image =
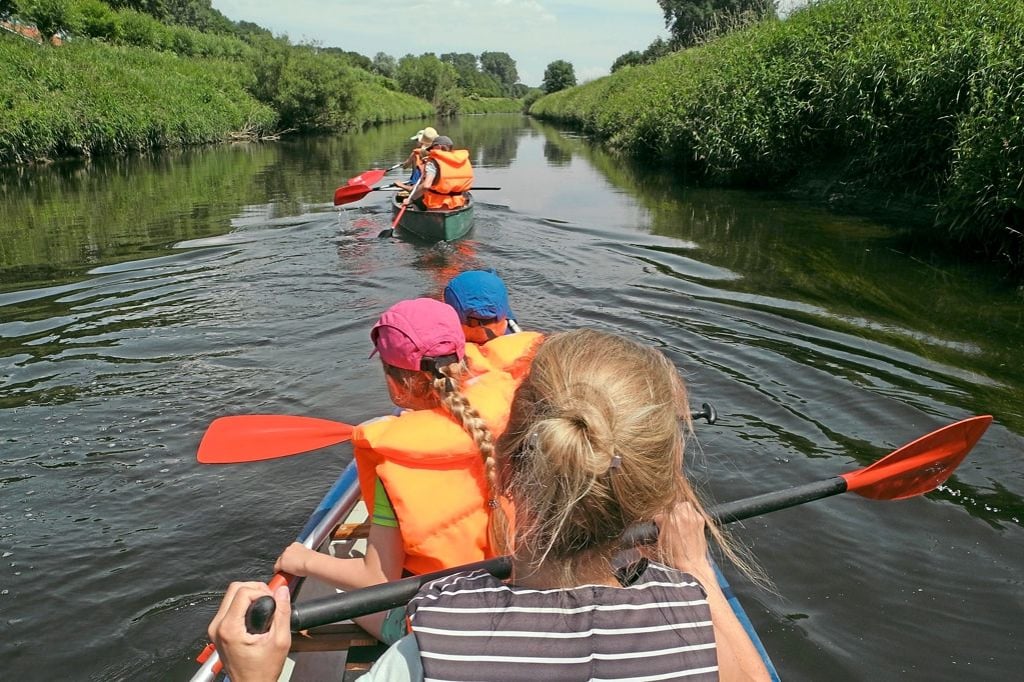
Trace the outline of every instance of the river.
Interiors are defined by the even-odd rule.
[[[522,326],[548,332],[585,325],[618,332],[659,347],[682,369],[695,407],[710,400],[722,417],[716,425],[699,424],[687,454],[691,474],[708,499],[726,501],[849,472],[928,432],[972,414],[994,414],[995,422],[947,484],[925,497],[890,503],[845,495],[752,519],[730,528],[775,582],[768,591],[728,573],[785,680],[1015,679],[1024,665],[1024,294],[991,268],[932,255],[897,223],[835,214],[785,197],[689,187],[667,172],[646,171],[610,156],[578,136],[519,116],[493,115],[437,123],[438,128],[472,150],[479,184],[502,189],[478,193],[476,228],[466,240],[438,246],[376,236],[390,221],[386,192],[375,192],[341,212],[331,205],[332,190],[348,177],[402,160],[420,121],[350,135],[178,151],[146,156],[0,171],[0,668],[7,680],[187,680],[224,586],[233,579],[262,579],[351,454],[347,444],[275,461],[225,466],[199,466],[194,453],[207,424],[220,415],[254,413],[308,415],[355,423],[391,410],[378,362],[369,358],[369,329],[379,312],[402,297],[439,296],[446,279],[467,268],[494,267],[505,279]]]

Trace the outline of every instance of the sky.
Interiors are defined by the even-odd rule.
[[[293,43],[305,42],[357,52],[371,58],[380,51],[398,58],[410,53],[416,55],[431,51],[438,55],[450,52],[479,54],[485,51],[507,52],[516,62],[520,81],[530,86],[540,86],[547,65],[560,58],[572,63],[579,83],[608,74],[612,63],[624,52],[645,49],[657,36],[668,37],[658,0],[434,0],[430,2],[384,2],[377,0],[212,0],[212,6],[233,21],[247,20],[270,30],[274,35],[287,35]],[[783,9],[801,0],[781,0]]]

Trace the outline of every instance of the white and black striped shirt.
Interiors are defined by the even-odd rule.
[[[408,609],[427,680],[462,681],[542,682],[548,680],[695,680],[703,682],[718,679],[717,654],[709,607],[703,587],[692,576],[651,562],[626,586],[587,585],[570,589],[538,590],[509,586],[482,571],[446,577],[425,585]]]

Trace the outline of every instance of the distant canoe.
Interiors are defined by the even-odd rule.
[[[472,229],[474,220],[474,201],[470,193],[466,193],[466,205],[453,210],[439,210],[421,211],[411,204],[405,211],[397,227],[402,230],[424,240],[433,242],[458,240],[463,237]],[[393,215],[397,215],[401,208],[402,199],[396,194],[392,200]]]

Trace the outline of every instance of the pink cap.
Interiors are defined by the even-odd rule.
[[[424,358],[436,358],[453,355],[461,362],[465,353],[465,339],[458,315],[452,307],[438,300],[425,298],[400,301],[384,312],[369,334],[376,348],[371,355],[379,352],[384,363],[396,367],[416,371],[424,369],[422,362]]]

